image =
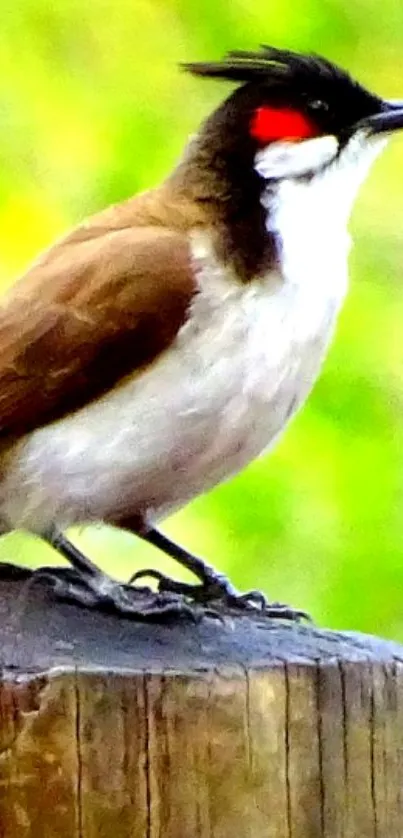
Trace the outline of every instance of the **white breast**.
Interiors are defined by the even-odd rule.
[[[201,291],[195,299],[190,318],[180,332],[175,343],[141,378],[120,387],[117,391],[72,416],[33,433],[20,450],[18,458],[2,486],[1,515],[12,524],[40,531],[54,522],[64,526],[71,523],[115,517],[145,509],[153,516],[161,517],[245,466],[273,441],[306,396],[317,375],[346,286],[345,257],[328,269],[309,271],[309,242],[301,239],[299,271],[296,250],[290,251],[283,241],[286,276],[272,275],[243,286],[216,265],[207,237],[194,234],[194,253]]]

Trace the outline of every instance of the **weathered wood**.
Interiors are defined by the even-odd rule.
[[[0,838],[222,838],[396,838],[403,835],[403,648],[396,644],[353,633],[339,633],[257,619],[229,618],[222,624],[208,617],[195,625],[183,620],[167,625],[146,625],[56,602],[44,584],[29,585],[17,575],[0,581],[0,641],[2,674],[0,686]]]

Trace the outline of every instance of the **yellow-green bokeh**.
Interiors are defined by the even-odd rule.
[[[19,275],[40,250],[85,215],[159,181],[174,163],[187,137],[226,91],[225,85],[193,79],[178,70],[178,61],[219,57],[227,48],[253,48],[262,42],[320,52],[341,63],[380,94],[403,98],[403,6],[399,0],[348,0],[219,0],[107,0],[21,0],[17,4],[5,0],[2,6],[0,36],[0,282],[3,289]],[[196,502],[166,524],[166,530],[228,571],[240,588],[262,587],[275,598],[306,608],[322,623],[403,637],[403,137],[395,139],[370,176],[357,201],[351,226],[356,244],[351,257],[351,290],[324,373],[310,400],[271,456],[257,461],[239,477]],[[143,561],[167,568],[167,562],[128,535],[95,528],[78,534],[81,545],[111,571],[125,577]],[[0,560],[54,561],[51,550],[19,534],[6,537],[0,545]]]

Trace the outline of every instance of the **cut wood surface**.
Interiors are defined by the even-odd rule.
[[[181,619],[166,625],[148,625],[58,602],[44,583],[29,584],[23,573],[0,577],[0,649],[2,671],[0,685],[0,838],[321,838],[396,838],[403,835],[403,646],[356,633],[324,631],[314,626],[229,616],[222,622],[207,617],[195,624]]]

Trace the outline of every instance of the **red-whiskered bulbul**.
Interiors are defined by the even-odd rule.
[[[347,287],[348,218],[355,194],[390,132],[403,127],[403,103],[387,101],[367,91],[342,70],[323,58],[263,46],[259,52],[230,52],[222,62],[185,65],[194,75],[233,81],[237,89],[212,113],[187,145],[183,158],[161,186],[93,216],[42,255],[5,298],[0,309],[0,411],[1,445],[0,520],[2,533],[19,527],[37,534],[54,545],[73,567],[50,571],[60,593],[87,605],[104,604],[142,619],[191,610],[195,602],[217,601],[275,612],[256,591],[240,596],[227,579],[158,532],[156,522],[235,473],[272,445],[308,394],[320,370]],[[159,581],[159,595],[150,598],[146,589],[116,582],[96,568],[62,533],[69,525],[101,521],[128,529],[167,552],[197,575],[200,585],[183,585],[152,571]]]

